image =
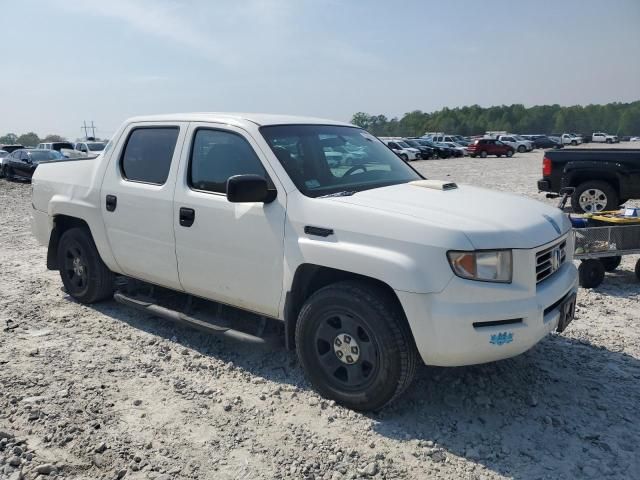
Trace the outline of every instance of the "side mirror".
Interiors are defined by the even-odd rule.
[[[251,203],[258,202],[269,203],[276,199],[277,191],[274,189],[269,191],[268,183],[266,179],[260,175],[250,174],[231,176],[227,181],[226,188],[226,195],[229,202],[236,203]]]

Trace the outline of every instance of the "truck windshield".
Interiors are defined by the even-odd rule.
[[[261,127],[261,132],[275,155],[299,190],[306,196],[317,197],[342,192],[355,192],[418,180],[422,177],[375,137],[363,130],[355,127],[316,125],[279,125]]]

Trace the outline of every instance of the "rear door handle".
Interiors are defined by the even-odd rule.
[[[195,210],[191,208],[181,207],[179,213],[179,221],[181,226],[185,227],[189,227],[193,225],[195,218]]]
[[[117,206],[117,197],[114,195],[106,195],[106,210],[110,212],[116,211],[115,210]]]

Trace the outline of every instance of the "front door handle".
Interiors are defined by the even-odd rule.
[[[117,206],[117,197],[114,195],[106,195],[106,210],[110,212],[116,211],[115,210]]]
[[[179,221],[181,226],[185,227],[189,227],[193,225],[195,218],[195,210],[191,208],[181,207],[179,213]]]

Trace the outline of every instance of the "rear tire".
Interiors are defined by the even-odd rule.
[[[598,259],[589,259],[582,261],[579,267],[579,283],[582,288],[594,288],[600,285],[604,279],[605,273],[605,268],[602,262]]]
[[[401,154],[400,156],[403,161],[408,162],[408,160],[409,160],[407,155],[405,154]]]
[[[418,360],[417,350],[403,312],[389,293],[379,287],[358,281],[343,281],[323,288],[313,294],[302,307],[296,327],[296,346],[299,359],[311,383],[320,394],[354,410],[367,411],[378,410],[402,394],[412,381]]]
[[[602,181],[588,181],[577,186],[571,197],[571,204],[572,208],[575,213],[596,213],[601,211],[614,210],[618,208],[619,202],[617,193],[609,183]]]
[[[513,156],[513,151],[509,150],[510,151],[507,151],[506,155],[509,159],[510,158]]]
[[[102,261],[89,231],[84,228],[72,228],[63,233],[58,244],[57,260],[61,278],[68,294],[81,303],[89,304],[110,298],[113,294],[114,275]]]
[[[611,257],[605,257],[600,259],[601,262],[606,272],[612,272],[616,270],[620,264],[622,260],[622,256],[615,256]]]

